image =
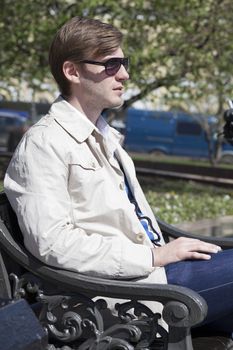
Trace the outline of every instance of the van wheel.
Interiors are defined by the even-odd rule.
[[[219,159],[219,163],[232,164],[233,164],[233,155],[227,154],[228,155],[224,155]]]
[[[166,155],[164,152],[157,150],[153,150],[155,151],[150,152],[150,156],[153,161],[153,159],[158,160],[164,158]]]
[[[158,157],[161,157],[166,155],[163,151],[157,150],[153,150],[155,151],[150,152],[150,155]]]

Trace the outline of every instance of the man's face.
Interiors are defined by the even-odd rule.
[[[122,64],[116,74],[110,76],[106,74],[104,66],[96,65],[86,63],[79,66],[79,70],[80,80],[80,94],[79,99],[82,99],[82,102],[87,103],[92,107],[102,110],[106,108],[112,108],[121,106],[123,102],[122,96],[124,91],[123,85],[126,80],[129,79],[129,75]],[[111,58],[118,57],[124,58],[124,56],[121,48],[118,48],[113,54],[103,57],[94,60],[100,62],[104,62]]]

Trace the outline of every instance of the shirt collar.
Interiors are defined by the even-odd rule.
[[[100,132],[104,137],[107,137],[109,135],[110,129],[109,125],[108,124],[105,119],[104,119],[102,115],[101,114],[97,121],[96,126]]]

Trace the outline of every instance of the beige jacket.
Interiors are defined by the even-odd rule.
[[[133,163],[119,143],[120,135],[117,131],[106,124],[102,132],[83,115],[63,99],[59,98],[53,104],[48,114],[43,118],[26,133],[15,152],[7,171],[4,182],[5,191],[18,217],[19,223],[23,233],[26,246],[32,254],[47,264],[89,275],[117,279],[126,279],[137,278],[141,281],[159,283],[166,283],[164,268],[156,268],[152,267],[151,243],[138,219],[125,191],[124,178],[115,155],[122,164],[130,186],[142,212],[150,217],[155,227],[159,228],[137,180]]]

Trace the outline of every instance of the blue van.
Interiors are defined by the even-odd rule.
[[[182,112],[167,111],[145,110],[131,108],[127,110],[125,122],[126,122],[124,148],[130,152],[137,152],[161,154],[169,155],[184,156],[195,158],[209,158],[209,146],[214,150],[216,143],[216,134],[218,121],[216,117],[210,116],[195,115]],[[218,157],[221,158],[226,155],[233,160],[233,147],[225,142]],[[208,123],[208,129],[211,130],[211,139],[208,143],[207,135],[204,123]]]
[[[27,121],[28,119],[25,114],[22,114],[17,111],[12,111],[0,109],[0,151],[4,152],[6,151],[13,152],[15,148],[23,134],[27,129]]]

